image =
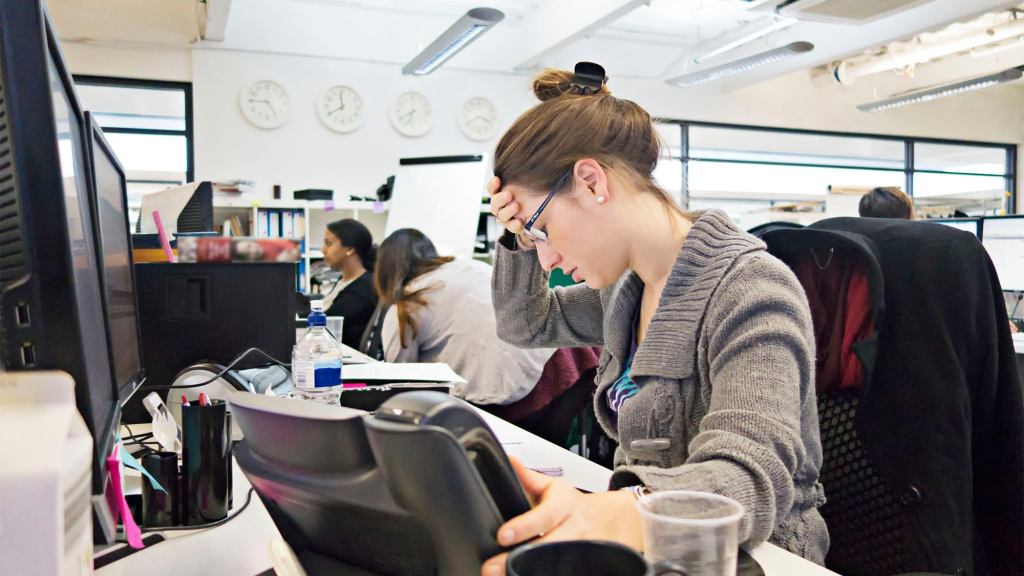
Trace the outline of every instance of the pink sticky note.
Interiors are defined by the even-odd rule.
[[[332,201],[325,201],[324,206],[325,211],[333,211],[335,208],[334,202]]]
[[[116,445],[106,461],[109,480],[105,496],[114,517],[115,523],[120,519],[124,526],[126,538],[130,546],[135,549],[140,549],[144,547],[141,537],[141,531],[133,518],[124,494],[120,474],[120,458],[119,453],[120,445]]]

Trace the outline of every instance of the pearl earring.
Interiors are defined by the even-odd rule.
[[[606,200],[607,199],[603,196],[597,196],[596,199],[597,203],[600,204],[604,204]]]

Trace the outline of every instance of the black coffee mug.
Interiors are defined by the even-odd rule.
[[[509,554],[506,566],[508,576],[560,576],[576,574],[594,576],[686,576],[682,569],[669,563],[661,562],[652,566],[647,563],[640,554],[621,544],[608,541],[578,540],[528,544],[518,547]]]

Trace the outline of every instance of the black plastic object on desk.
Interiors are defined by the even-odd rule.
[[[179,525],[180,517],[181,494],[178,465],[178,456],[176,452],[156,452],[143,456],[142,465],[149,474],[163,487],[164,491],[153,488],[145,478],[142,482],[142,527],[162,527]]]
[[[230,421],[227,411],[227,403],[221,400],[214,400],[206,406],[195,403],[182,407],[183,462],[182,475],[183,490],[182,523],[186,525],[204,524],[226,518],[230,506],[231,480],[231,446]]]
[[[280,531],[309,575],[346,574],[350,565],[381,575],[424,576],[479,576],[482,561],[504,550],[494,539],[500,524],[529,509],[529,503],[500,445],[487,425],[469,404],[441,392],[419,390],[396,395],[383,403],[374,416],[350,408],[326,406],[311,402],[238,392],[231,395],[232,411],[245,435],[235,450],[238,461]]]

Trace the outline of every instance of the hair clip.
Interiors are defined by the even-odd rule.
[[[598,92],[608,79],[602,66],[592,62],[579,62],[575,65],[573,78],[570,84],[570,90],[579,95],[590,95]]]

